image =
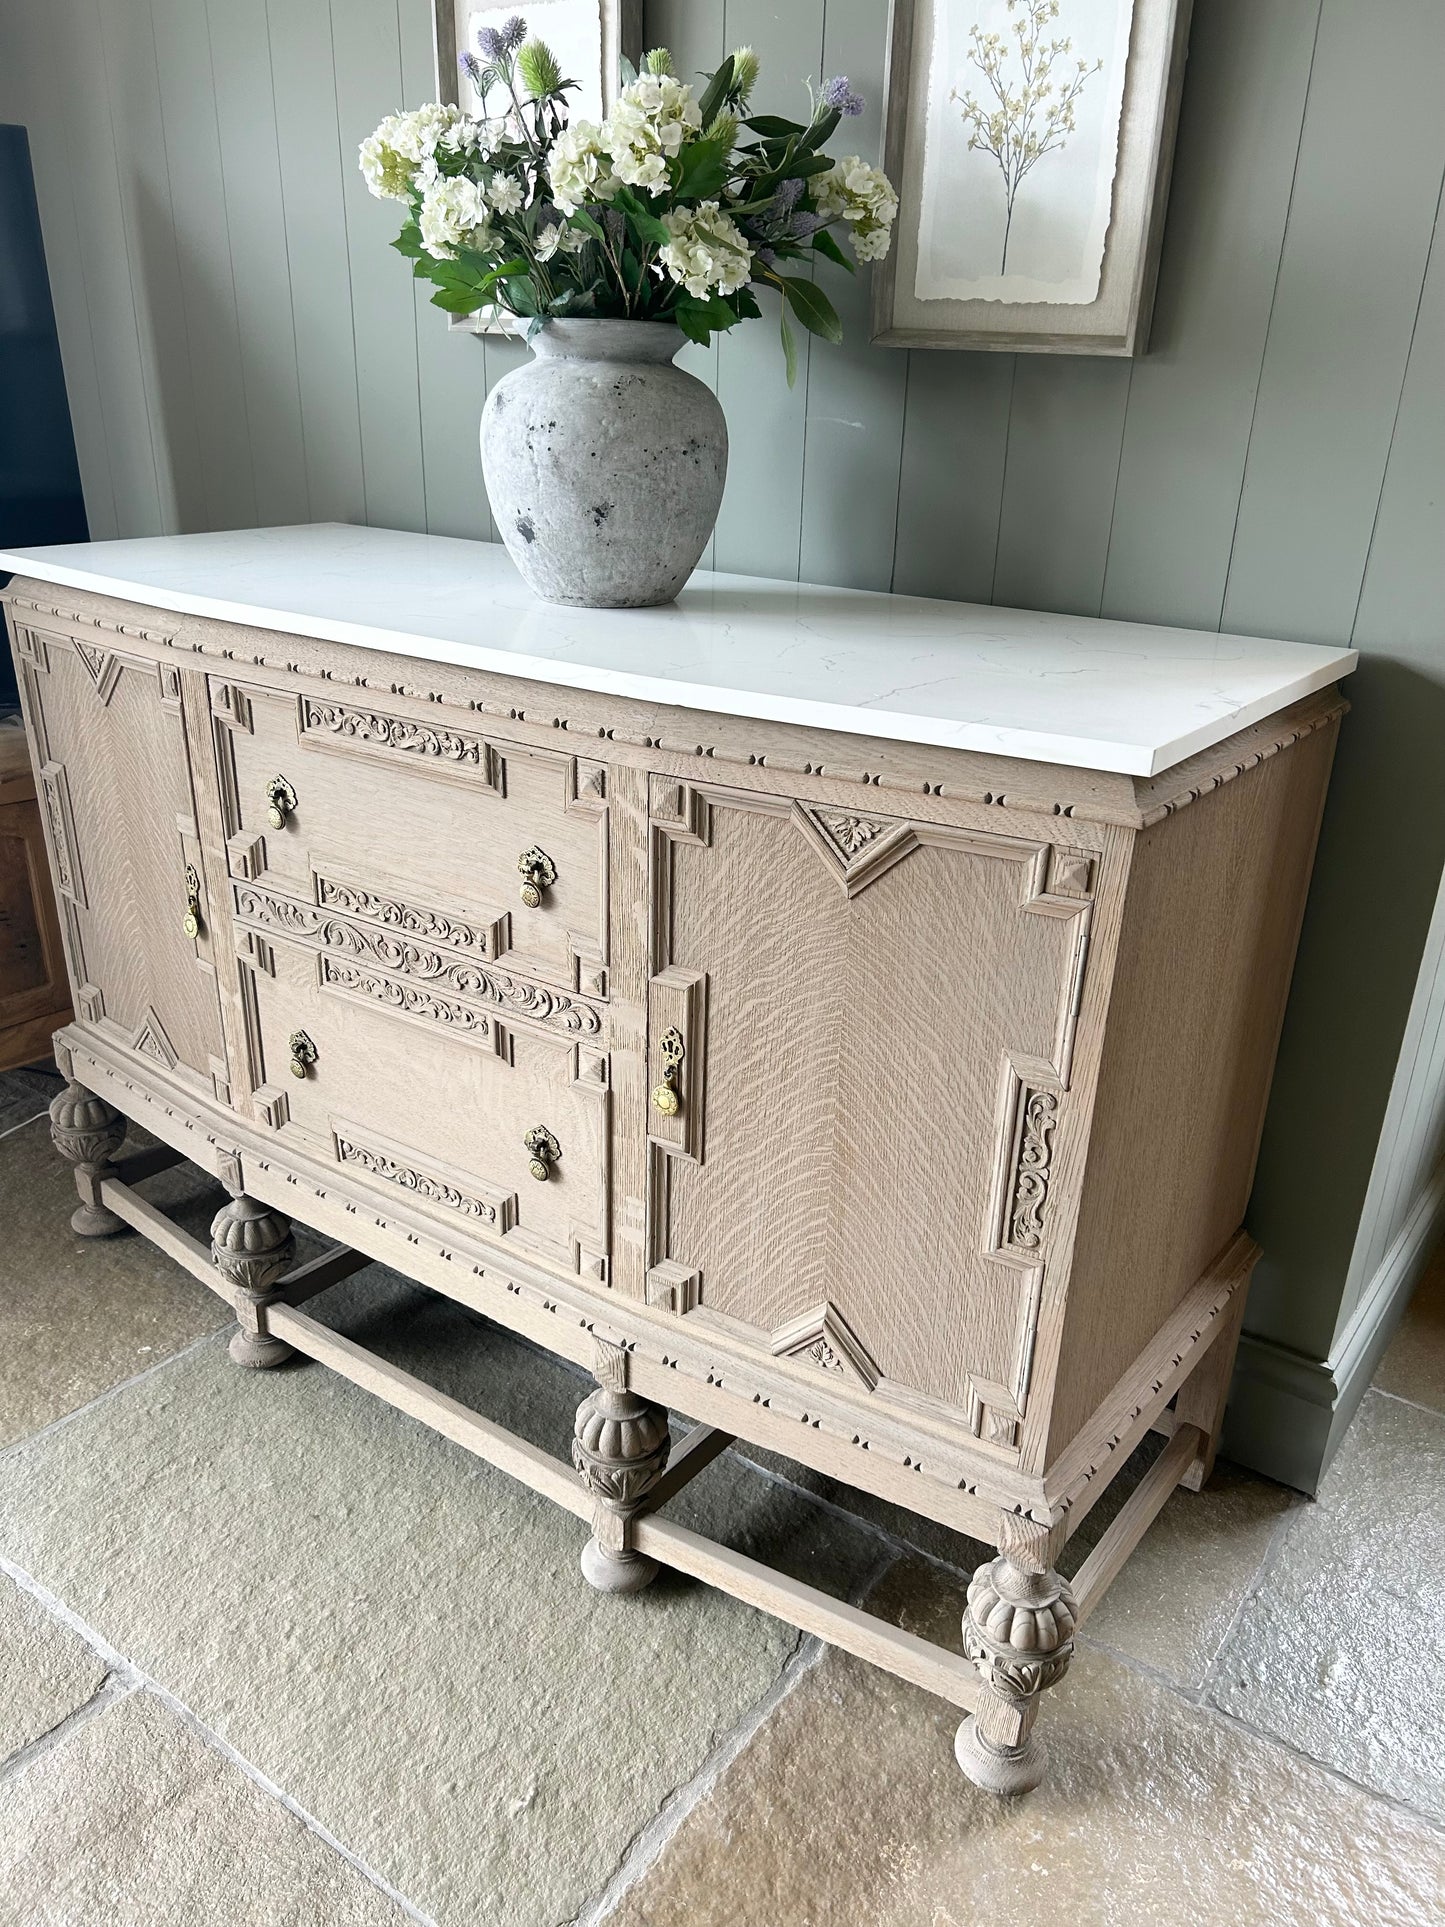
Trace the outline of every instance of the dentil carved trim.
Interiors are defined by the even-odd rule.
[[[1043,1216],[1048,1193],[1052,1152],[1051,1138],[1058,1119],[1058,1096],[1050,1091],[1031,1091],[1025,1099],[1018,1157],[1011,1203],[1008,1235],[1011,1244],[1032,1251],[1040,1245],[1043,1232]]]
[[[369,919],[439,944],[491,958],[496,952],[496,926],[474,926],[464,919],[390,897],[323,875],[316,876],[318,902],[355,916]]]
[[[449,958],[408,938],[333,915],[325,908],[238,882],[232,885],[237,919],[319,942],[324,949],[373,963],[405,977],[431,983],[582,1037],[599,1035],[603,1024],[597,1010],[562,993],[459,958]],[[369,982],[360,982],[354,987],[381,996],[380,986],[374,993]]]
[[[351,1164],[431,1202],[493,1227],[497,1226],[499,1214],[496,1205],[462,1191],[458,1186],[405,1165],[385,1153],[360,1145],[337,1133],[335,1140],[337,1157],[342,1163]]]

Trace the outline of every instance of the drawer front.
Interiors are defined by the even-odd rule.
[[[1042,1279],[1058,1205],[1074,1020],[1081,986],[1094,859],[1081,850],[724,790],[681,787],[654,777],[652,880],[656,940],[649,1003],[649,1086],[673,1081],[676,1115],[653,1109],[648,1291],[653,1302],[858,1391],[949,1416],[1006,1453],[1019,1445]]]
[[[382,1214],[419,1213],[459,1238],[487,1242],[601,1286],[608,1273],[609,1067],[597,1011],[572,1005],[544,1021],[528,1021],[453,986],[478,981],[477,968],[464,962],[430,980],[389,973],[364,960],[242,922],[239,931],[254,1118],[283,1142],[337,1166],[372,1191]],[[241,893],[240,914],[255,899]]]
[[[126,653],[101,632],[86,640],[16,624],[17,658],[39,778],[38,789],[77,1017],[111,1040],[209,1095],[228,1096],[217,975],[212,956],[213,922],[203,875],[181,675],[173,666]]]
[[[212,681],[232,875],[423,938],[439,940],[555,987],[606,997],[607,819],[604,766],[566,754],[541,752],[450,725],[428,724],[339,698],[298,696]]]

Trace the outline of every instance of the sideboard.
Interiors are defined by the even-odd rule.
[[[665,1561],[920,1684],[963,1709],[957,1759],[976,1783],[1004,1794],[1038,1783],[1038,1700],[1068,1667],[1074,1635],[1172,1490],[1209,1476],[1256,1246],[1242,1226],[1351,652],[700,574],[671,609],[587,613],[533,602],[496,546],[327,525],[0,554],[76,1013],[54,1042],[69,1087],[51,1109],[56,1147],[75,1165],[80,1235],[139,1229],[235,1304],[239,1366],[316,1358],[591,1521],[581,1568],[594,1587],[634,1591]],[[666,1501],[735,1438],[766,1447],[994,1546],[963,1601],[962,1655],[941,1649],[680,1526]],[[565,1464],[462,1407],[306,1314],[303,1303],[372,1258],[593,1370]],[[145,1175],[183,1154],[231,1192],[205,1248],[145,1199]],[[1071,1584],[1058,1553],[1151,1427],[1168,1440]],[[334,1240],[320,1258],[295,1264],[292,1217]],[[163,1142],[117,1163],[129,1118]],[[695,1421],[674,1444],[669,1409]]]
[[[59,925],[49,876],[34,777],[24,729],[0,722],[0,1071],[28,1064],[49,1054],[52,1032],[71,1016]]]

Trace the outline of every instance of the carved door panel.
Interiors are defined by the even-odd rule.
[[[242,917],[237,930],[254,1119],[286,1144],[342,1169],[375,1193],[378,1212],[402,1218],[419,1213],[457,1237],[481,1238],[600,1286],[608,1282],[609,1068],[597,1010],[540,992],[531,1008],[547,1015],[537,1022],[486,998],[486,978],[465,960],[445,961],[431,980],[390,973],[368,960],[329,949],[308,931],[294,937]]]
[[[228,1096],[209,903],[206,899],[194,806],[191,755],[182,710],[179,670],[94,642],[20,627],[16,631],[28,717],[37,748],[40,792],[77,1018],[223,1100]]]
[[[476,959],[586,996],[606,996],[607,828],[604,767],[569,755],[536,751],[444,723],[420,723],[362,703],[292,695],[212,681],[232,878],[390,930],[457,947]]]
[[[650,1084],[671,1079],[679,1101],[675,1117],[653,1111],[649,1292],[652,1302],[819,1370],[837,1387],[959,1416],[979,1437],[1007,1451],[1017,1447],[1050,1222],[1050,1183],[1057,1137],[1068,1130],[1069,1063],[1085,955],[1093,861],[1086,851],[723,790],[653,781],[653,970],[649,1007]]]

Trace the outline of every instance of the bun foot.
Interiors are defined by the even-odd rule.
[[[294,1356],[294,1349],[288,1344],[267,1334],[238,1329],[233,1335],[228,1346],[229,1356],[236,1365],[255,1370],[274,1369]]]
[[[95,1238],[112,1236],[126,1229],[125,1222],[106,1206],[83,1199],[71,1215],[70,1224],[73,1231],[80,1237]]]
[[[1041,1742],[1032,1734],[1019,1746],[997,1746],[979,1733],[975,1718],[970,1714],[959,1726],[955,1742],[955,1757],[966,1778],[983,1790],[996,1796],[1015,1796],[1031,1791],[1041,1783],[1046,1766],[1046,1752]]]
[[[658,1571],[658,1563],[648,1556],[630,1551],[623,1553],[611,1553],[594,1538],[590,1538],[583,1547],[580,1560],[581,1570],[588,1584],[599,1592],[619,1594],[637,1593],[651,1583]]]

